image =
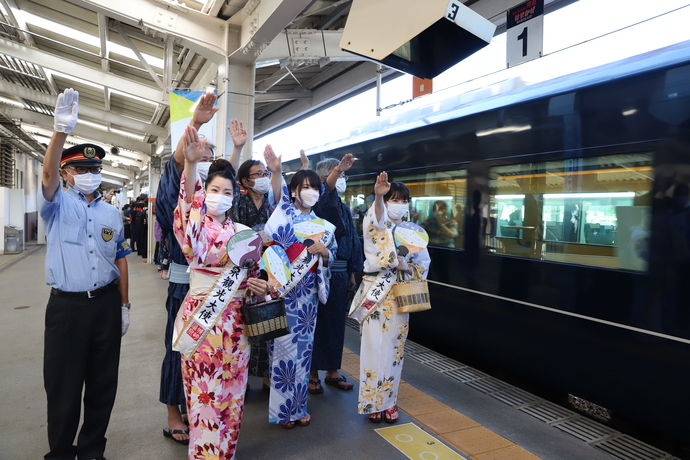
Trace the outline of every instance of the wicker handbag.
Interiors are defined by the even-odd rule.
[[[398,303],[398,312],[403,313],[409,313],[423,311],[431,309],[427,280],[413,280],[405,282],[396,282],[392,288],[393,293]]]
[[[241,306],[241,311],[245,324],[245,333],[251,343],[259,343],[283,336],[288,334],[289,331],[283,297],[281,298],[250,305]]]

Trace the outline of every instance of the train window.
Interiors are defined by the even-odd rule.
[[[491,252],[503,254],[578,264],[647,271],[646,255],[650,223],[650,197],[653,180],[652,153],[596,157],[492,167],[490,172],[492,189],[487,244]]]
[[[462,222],[467,186],[467,170],[454,170],[448,171],[414,174],[389,173],[389,179],[405,183],[409,188],[411,197],[410,204],[410,213],[403,219],[414,222],[425,228],[429,235],[429,244],[433,246],[455,248],[463,248]],[[360,236],[362,232],[362,223],[364,215],[373,202],[373,185],[376,177],[372,175],[365,178],[350,178],[344,199],[353,211],[354,221]]]

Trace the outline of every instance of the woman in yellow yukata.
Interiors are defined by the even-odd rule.
[[[404,358],[404,347],[409,329],[409,313],[399,313],[397,303],[391,289],[401,273],[403,282],[414,278],[426,279],[430,262],[429,254],[426,248],[413,254],[397,255],[393,235],[393,229],[409,211],[410,194],[406,185],[400,182],[389,183],[387,173],[382,171],[377,178],[374,189],[375,195],[374,205],[368,210],[363,222],[363,234],[365,258],[364,267],[365,275],[352,303],[354,309],[350,315],[360,323],[361,338],[358,413],[368,415],[370,421],[394,423],[398,420],[397,398]]]

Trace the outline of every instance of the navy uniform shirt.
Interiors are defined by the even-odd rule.
[[[74,292],[88,291],[105,286],[121,276],[114,261],[132,252],[124,238],[124,230],[120,213],[117,208],[101,200],[101,196],[97,192],[95,201],[88,203],[85,196],[70,187],[64,192],[60,186],[52,201],[46,201],[42,192],[38,193],[38,209],[45,226],[47,242],[47,253],[45,265],[46,281],[49,286],[63,291]]]

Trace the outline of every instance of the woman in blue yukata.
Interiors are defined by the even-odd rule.
[[[283,183],[280,200],[276,209],[265,225],[265,231],[287,254],[291,264],[292,279],[279,291],[285,296],[285,305],[290,333],[269,342],[269,355],[271,359],[269,422],[279,424],[285,428],[292,428],[296,425],[307,426],[312,418],[307,410],[308,383],[312,357],[313,343],[319,301],[326,303],[329,291],[330,265],[335,258],[337,244],[334,235],[334,226],[327,221],[318,218],[312,210],[320,195],[321,183],[319,176],[312,170],[300,170],[292,178],[289,188]],[[267,165],[273,175],[282,173],[280,158],[276,156],[271,147],[267,146],[264,154]]]

